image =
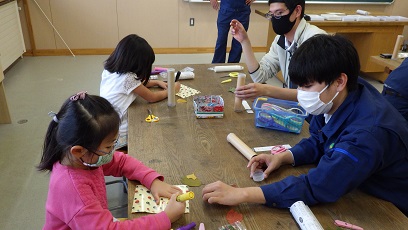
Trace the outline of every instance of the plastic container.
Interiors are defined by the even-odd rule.
[[[247,230],[247,229],[243,222],[237,221],[236,220],[233,224],[229,224],[219,227],[218,230]]]
[[[256,182],[260,182],[264,180],[264,172],[261,170],[255,170],[252,176],[252,179]]]
[[[288,132],[296,133],[300,133],[303,125],[304,120],[308,115],[306,111],[296,102],[292,101],[281,100],[272,98],[264,97],[259,97],[253,102],[253,107],[255,111],[255,126],[270,129],[278,130]]]
[[[193,100],[194,104],[194,110],[197,118],[222,118],[224,114],[224,102],[222,97],[218,95],[205,95],[203,96],[194,96]]]

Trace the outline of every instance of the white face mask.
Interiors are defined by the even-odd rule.
[[[313,115],[316,115],[325,114],[330,111],[333,105],[333,100],[335,99],[339,92],[337,92],[333,98],[327,103],[324,103],[324,102],[320,100],[320,94],[327,89],[329,85],[327,85],[324,89],[319,92],[312,92],[300,90],[298,87],[297,92],[297,98],[300,105],[309,113]]]

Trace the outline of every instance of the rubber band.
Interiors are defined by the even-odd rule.
[[[59,121],[57,117],[57,113],[56,113],[52,111],[51,110],[48,114],[51,118],[52,116],[53,121],[57,123],[59,123]]]

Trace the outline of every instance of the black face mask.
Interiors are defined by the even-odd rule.
[[[295,24],[296,20],[295,19],[292,23],[290,20],[290,17],[293,12],[293,10],[283,17],[282,15],[280,19],[276,19],[275,17],[271,17],[272,27],[275,33],[279,35],[283,35],[287,33],[292,29]]]

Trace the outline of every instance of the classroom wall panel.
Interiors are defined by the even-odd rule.
[[[30,0],[31,1],[27,1],[28,6],[30,14],[32,28],[33,30],[33,39],[35,43],[36,49],[56,49],[56,43],[53,30],[46,19],[43,14],[39,9],[35,2]],[[38,4],[42,9],[45,14],[48,18],[52,19],[51,15],[51,11],[49,3],[49,0],[36,0]],[[27,42],[26,45],[27,47]]]
[[[50,0],[50,7],[52,14],[53,24],[67,44],[72,49],[79,49],[84,48],[91,49],[111,47],[115,47],[118,40],[118,27],[116,7],[116,1],[110,0],[71,0],[67,1],[55,0]],[[57,49],[66,49],[65,45],[59,36],[54,32]]]
[[[124,0],[118,0],[117,3],[118,25],[119,35],[120,39],[129,34],[135,33],[147,40],[152,47],[157,48],[179,48],[178,40],[179,28],[178,18],[179,14],[178,4],[179,0],[150,0],[146,1]]]
[[[66,1],[56,0],[36,0],[72,49],[113,49],[121,38],[130,33],[136,33],[146,38],[153,47],[164,49],[168,48],[178,50],[186,48],[199,49],[210,51],[214,48],[217,30],[216,25],[217,12],[211,8],[210,3],[191,3],[180,0],[152,0],[146,1],[124,0],[89,0],[85,1],[75,0]],[[36,50],[55,50],[65,49],[65,46],[49,24],[36,5],[33,0],[22,0],[27,2],[28,6],[35,45]],[[306,4],[306,12],[318,11],[341,12],[347,11],[352,12],[359,9],[391,15],[408,16],[408,12],[406,0],[396,0],[392,5],[366,5],[344,4]],[[251,19],[249,33],[253,47],[262,47],[266,52],[267,34],[269,22],[254,12],[255,10],[268,11],[268,3],[254,3],[252,7]],[[24,19],[22,21],[26,47],[30,47],[26,27]],[[189,18],[195,18],[195,26],[189,26]]]

